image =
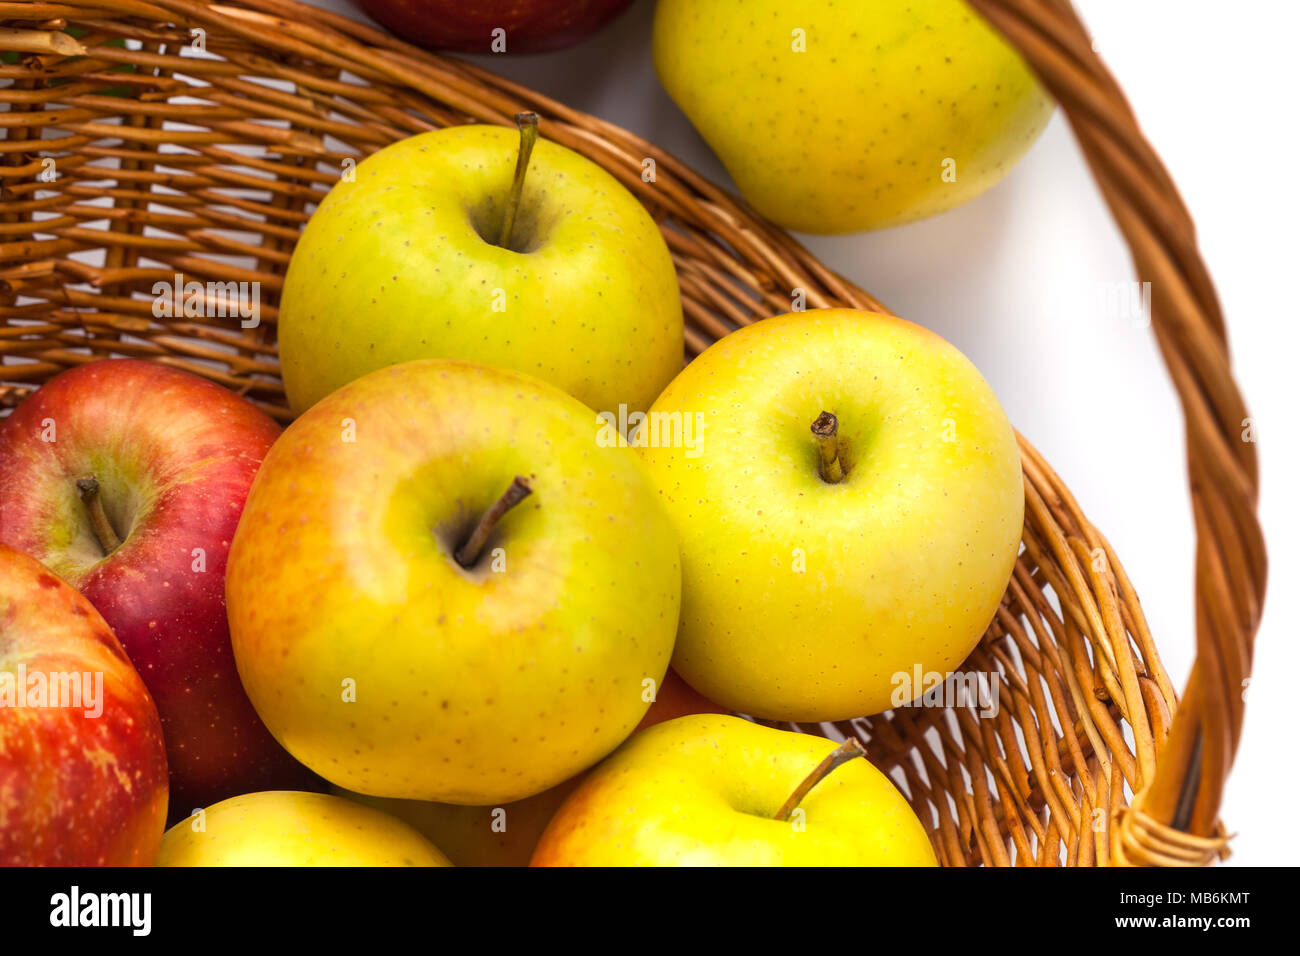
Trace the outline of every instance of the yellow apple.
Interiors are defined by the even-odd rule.
[[[679,612],[680,568],[676,537],[639,457],[631,449],[600,444],[597,414],[549,384],[515,371],[451,360],[424,360],[384,368],[342,387],[292,423],[269,451],[251,489],[229,553],[227,603],[237,668],[258,714],[290,753],[333,784],[374,796],[481,805],[512,802],[553,787],[599,760],[626,739],[648,708],[643,688],[662,679],[670,658]]]
[[[843,749],[821,737],[771,729],[731,716],[690,716],[668,721],[635,736],[588,775],[551,820],[531,861],[536,866],[935,866],[937,861],[924,827],[891,781],[864,759],[843,760]]]
[[[960,352],[936,334],[904,320],[849,310],[819,310],[767,319],[725,337],[694,360],[655,402],[650,416],[700,416],[697,442],[648,444],[640,449],[681,539],[683,573],[682,618],[672,666],[703,695],[737,712],[775,719],[836,720],[876,713],[912,699],[926,689],[910,679],[918,665],[924,675],[950,672],[971,652],[995,613],[1017,557],[1023,522],[1023,485],[1016,438],[990,386]],[[835,437],[823,441],[811,430],[826,414],[837,426]],[[821,449],[833,447],[841,475],[824,476]]]
[[[356,166],[353,179],[336,184],[306,225],[287,271],[277,326],[285,390],[292,409],[301,412],[333,390],[374,369],[411,359],[443,357],[477,361],[519,370],[549,381],[599,411],[645,410],[683,363],[683,319],[674,268],[664,239],[649,213],[612,175],[579,154],[545,139],[536,142],[517,200],[511,198],[521,134],[495,125],[470,125],[427,132],[389,145]],[[510,235],[501,241],[506,209],[518,209]]]
[[[174,867],[211,866],[451,866],[446,856],[411,826],[376,810],[330,795],[291,791],[264,791],[228,798],[174,825],[165,835],[155,865]]]
[[[880,0],[833,3],[790,0],[658,0],[653,31],[654,60],[662,84],[726,166],[745,198],[766,216],[785,228],[812,233],[844,233],[901,224],[941,212],[979,195],[1011,169],[1044,128],[1054,106],[1016,52],[962,0]]]

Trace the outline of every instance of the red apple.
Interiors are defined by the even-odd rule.
[[[224,580],[228,549],[251,481],[280,428],[255,406],[222,387],[180,370],[133,359],[98,361],[59,374],[22,403],[0,427],[0,540],[40,560],[87,596],[115,632],[158,705],[170,768],[173,812],[182,814],[244,791],[300,788],[315,780],[278,745],[254,712],[236,672],[225,609]],[[93,474],[98,492],[83,499],[78,483]]]
[[[474,53],[529,53],[557,49],[575,43],[598,29],[629,5],[632,0],[479,0],[471,4],[460,0],[359,0],[364,11],[402,39],[432,49],[443,49]]]
[[[35,560],[0,543],[0,865],[151,865],[161,843],[168,803],[167,767],[159,715],[142,681],[103,618],[83,596]]]
[[[695,690],[670,667],[657,690],[654,702],[633,732],[637,733],[657,724],[683,716],[701,714],[726,714],[731,713]]]

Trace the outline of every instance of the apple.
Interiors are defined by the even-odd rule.
[[[231,866],[330,866],[334,867],[451,866],[447,856],[410,826],[388,815],[334,796],[309,792],[275,791],[250,793],[226,799],[179,822],[167,831],[155,863],[161,867]]]
[[[151,864],[162,838],[168,803],[166,756],[158,713],[144,685],[104,619],[84,597],[34,559],[0,543],[0,866],[122,866]]]
[[[950,209],[984,192],[1013,167],[1045,127],[1054,106],[1016,51],[962,0],[874,0],[870,3],[802,4],[781,0],[658,0],[653,29],[653,60],[664,88],[720,158],[746,199],[762,214],[785,228],[810,233],[846,233],[906,223]]]
[[[653,701],[633,733],[642,731],[657,724],[683,716],[701,714],[727,714],[726,710],[705,697],[689,685],[670,667],[657,687]]]
[[[357,794],[338,788],[333,791],[339,795],[378,809],[407,822],[440,847],[456,866],[526,866],[544,830],[555,812],[583,778],[579,775],[531,797],[501,806],[469,806],[423,801],[381,798]],[[688,714],[723,713],[721,709],[693,690],[669,668],[654,699],[634,734],[656,724]]]
[[[361,9],[401,38],[430,49],[445,49],[471,53],[529,53],[553,50],[573,44],[599,29],[629,5],[632,0],[476,0],[472,4],[459,0],[360,0]]]
[[[616,179],[585,157],[537,137],[536,114],[521,114],[519,134],[494,126],[461,126],[424,133],[390,145],[364,160],[354,170],[355,180],[337,183],[305,226],[286,274],[278,322],[278,339],[286,394],[293,410],[300,413],[341,385],[383,366],[420,358],[456,358],[503,366],[540,377],[599,411],[645,410],[682,365],[684,352],[681,305],[672,262],[663,238],[650,215]]]
[[[25,400],[0,426],[0,539],[38,559],[82,592],[106,619],[149,689],[161,717],[170,768],[172,810],[181,813],[251,787],[308,785],[313,778],[280,748],[260,722],[238,680],[227,627],[223,580],[228,550],[252,477],[280,429],[268,416],[234,393],[189,373],[144,361],[117,359],[89,363],[60,373]]]
[[[332,789],[337,795],[381,811],[405,822],[438,846],[456,867],[527,867],[539,839],[553,815],[582,779],[581,774],[530,797],[496,806],[472,806],[417,800],[384,798],[355,793],[342,788]]]
[[[534,852],[533,866],[933,866],[938,863],[924,827],[891,781],[865,760],[856,739],[839,746],[821,737],[768,728],[735,717],[706,715],[680,717],[638,734],[589,774],[554,816]]]
[[[831,721],[876,713],[914,699],[926,688],[909,681],[914,672],[948,674],[971,653],[996,611],[1017,558],[1023,523],[1023,482],[1015,435],[989,384],[962,354],[938,335],[904,320],[849,310],[819,310],[769,318],[726,336],[695,359],[654,403],[651,416],[700,416],[696,443],[644,442],[639,447],[681,540],[683,571],[682,619],[672,665],[687,682],[710,699],[739,713],[780,720]]]
[[[680,567],[675,536],[640,460],[631,449],[598,443],[599,419],[589,408],[542,381],[511,370],[452,360],[422,360],[380,369],[336,391],[291,424],[271,450],[254,484],[232,545],[226,592],[236,661],[248,695],[272,732],[298,759],[338,786],[368,795],[494,806],[536,794],[575,775],[616,748],[648,709],[642,689],[661,680],[670,659],[680,606]]]

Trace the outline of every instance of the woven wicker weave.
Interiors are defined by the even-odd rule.
[[[846,306],[885,312],[871,296],[820,264],[790,237],[647,141],[464,63],[424,53],[356,22],[288,0],[249,0],[218,6],[187,0],[70,0],[49,3],[0,1],[0,104],[0,357],[0,407],[12,406],[61,369],[108,355],[131,355],[184,368],[226,384],[284,420],[288,417],[277,365],[274,304],[299,229],[345,163],[415,131],[464,122],[508,123],[521,108],[541,113],[547,136],[590,157],[617,176],[661,221],[679,273],[691,356],[738,326],[788,309],[791,289],[804,289],[809,307]],[[1244,407],[1229,368],[1223,320],[1186,209],[1065,0],[970,0],[1019,49],[1062,105],[1130,247],[1140,279],[1151,280],[1153,325],[1184,408],[1197,536],[1197,658],[1180,704],[1120,561],[1050,467],[1021,439],[1026,485],[1024,548],[1000,610],[966,667],[995,677],[1001,708],[983,718],[976,707],[905,709],[812,732],[857,733],[908,794],[945,864],[1201,864],[1227,853],[1217,810],[1241,729],[1243,698],[1264,591],[1266,560],[1256,513],[1256,446],[1241,440]],[[261,282],[261,326],[245,329],[230,318],[154,318],[152,286],[178,273],[195,280]],[[658,165],[654,183],[640,177],[647,156]],[[42,181],[51,158],[58,178]],[[192,50],[197,28],[207,52]]]

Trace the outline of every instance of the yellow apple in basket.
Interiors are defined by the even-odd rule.
[[[642,463],[632,449],[599,444],[597,414],[552,386],[519,372],[465,362],[426,359],[377,370],[333,393],[291,424],[269,452],[252,486],[230,549],[226,595],[238,673],[260,717],[291,754],[335,785],[370,795],[480,805],[516,801],[565,781],[606,755],[631,733],[648,708],[647,681],[659,685],[669,664],[678,617],[681,572],[676,538]]]
[[[490,125],[459,126],[425,133],[391,144],[358,164],[353,178],[336,184],[306,225],[287,270],[277,333],[285,387],[291,408],[300,413],[333,390],[374,369],[415,358],[460,358],[516,369],[547,380],[599,411],[645,410],[683,363],[683,320],[674,269],[665,241],[647,210],[608,172],[571,150],[542,138],[530,147],[537,126],[524,123],[524,138],[516,131]]]
[[[681,540],[683,569],[682,621],[673,661],[675,670],[706,697],[741,713],[789,720],[838,720],[882,711],[921,694],[911,675],[952,671],[971,652],[996,611],[1018,553],[1023,521],[1023,482],[1015,435],[989,384],[957,349],[930,331],[900,319],[847,310],[819,310],[767,319],[725,337],[694,360],[654,403],[650,418],[699,420],[696,442],[649,441],[641,450]]]
[[[550,822],[532,858],[534,866],[934,866],[937,860],[922,823],[889,779],[865,760],[855,741],[841,747],[822,737],[773,729],[730,716],[689,716],[666,722],[635,736],[586,777]]]
[[[832,3],[794,0],[658,0],[653,33],[654,61],[663,86],[722,160],[747,200],[765,215],[786,228],[813,233],[844,233],[905,223],[949,209],[985,191],[1011,169],[1045,127],[1053,105],[1015,50],[962,0],[878,0]]]
[[[166,833],[155,865],[175,867],[210,866],[451,866],[445,855],[411,826],[386,814],[334,796],[296,791],[263,791],[226,799],[177,823]]]

